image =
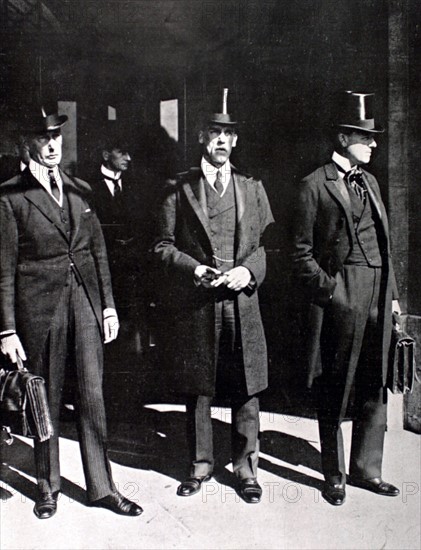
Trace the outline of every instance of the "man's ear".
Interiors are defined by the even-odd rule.
[[[198,140],[200,144],[204,144],[205,141],[204,134],[203,130],[200,130],[198,134]]]
[[[236,134],[234,134],[232,144],[233,149],[235,147],[236,147],[237,142],[238,138],[238,135]]]
[[[110,155],[109,151],[105,150],[103,150],[102,153],[103,160],[107,162],[109,160],[110,156]]]
[[[344,133],[340,132],[339,134],[338,132],[338,141],[340,145],[344,148],[347,147],[348,143],[348,135]]]

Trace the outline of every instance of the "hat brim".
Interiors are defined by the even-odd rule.
[[[48,131],[52,131],[57,129],[61,127],[66,123],[68,119],[67,115],[55,115],[53,119],[51,121],[47,121],[49,117],[47,117],[46,128],[44,128]]]
[[[233,126],[237,124],[237,122],[233,120],[232,121],[231,115],[224,113],[211,113],[207,118],[207,123],[211,123],[216,124],[227,126]]]
[[[336,124],[335,127],[342,128],[347,128],[359,131],[359,132],[372,133],[384,133],[385,129],[380,126],[376,126],[375,128],[367,128],[356,125],[344,124]]]

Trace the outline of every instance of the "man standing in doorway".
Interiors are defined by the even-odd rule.
[[[146,249],[150,242],[144,243],[147,239],[145,223],[146,206],[142,204],[142,176],[138,173],[133,173],[131,166],[132,161],[128,139],[118,127],[114,128],[110,126],[104,133],[101,150],[102,162],[100,170],[93,179],[93,204],[102,228],[107,249],[113,289],[113,293],[120,320],[120,334],[116,352],[119,361],[130,350],[136,354],[140,353],[141,349],[146,343],[141,341],[141,330],[144,320],[144,282]]]
[[[294,218],[294,248],[293,259],[295,276],[309,298],[308,343],[308,383],[316,382],[322,463],[325,485],[322,495],[332,505],[341,506],[345,500],[346,472],[341,423],[347,414],[348,406],[353,401],[353,424],[349,476],[349,484],[386,496],[397,496],[400,490],[382,480],[382,458],[387,416],[387,399],[386,380],[393,311],[400,313],[395,278],[391,259],[387,216],[376,178],[364,169],[377,145],[376,138],[383,130],[375,124],[373,113],[373,93],[342,92],[336,102],[333,139],[334,151],[330,162],[308,176],[298,185]]]

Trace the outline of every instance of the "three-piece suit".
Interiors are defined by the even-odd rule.
[[[233,438],[232,442],[234,471],[240,479],[256,477],[258,450],[259,414],[257,394],[267,387],[268,381],[266,344],[259,307],[258,288],[264,279],[266,270],[266,257],[262,239],[267,226],[274,221],[265,191],[260,181],[242,174],[232,167],[231,178],[225,193],[219,199],[198,167],[179,175],[167,188],[164,200],[158,214],[158,231],[153,250],[163,275],[161,279],[161,299],[163,304],[167,355],[171,357],[171,386],[175,392],[189,396],[187,409],[188,431],[192,462],[192,475],[202,477],[212,473],[214,463],[211,419],[208,413],[213,396],[221,394],[230,398],[233,412]],[[244,266],[250,270],[253,283],[238,293],[225,288],[209,289],[194,284],[194,271],[198,265],[212,266],[223,272],[237,266]]]
[[[360,479],[369,479],[381,476],[382,455],[387,413],[386,379],[392,322],[392,300],[397,299],[397,290],[390,252],[388,223],[378,184],[374,176],[362,169],[362,175],[367,191],[367,197],[364,204],[348,186],[333,162],[316,170],[298,184],[294,216],[294,244],[293,261],[295,277],[306,294],[309,305],[305,339],[307,364],[306,369],[308,387],[315,386],[318,398],[318,414],[322,456],[322,467],[326,480],[332,483],[344,483],[346,478],[342,435],[340,423],[351,414],[353,426],[349,474]]]
[[[109,494],[114,490],[106,448],[106,423],[102,390],[103,360],[103,309],[114,307],[106,250],[99,222],[87,199],[91,189],[84,181],[61,174],[63,185],[63,206],[59,206],[49,194],[28,170],[1,185],[0,206],[0,331],[16,331],[27,355],[29,369],[45,378],[55,435],[46,442],[35,441],[35,458],[38,482],[41,492],[57,492],[60,488],[59,451],[58,447],[60,404],[65,374],[75,380],[77,423],[89,500],[97,500]]]

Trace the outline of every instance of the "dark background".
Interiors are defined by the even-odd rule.
[[[167,175],[198,162],[197,123],[204,109],[219,110],[222,87],[229,88],[228,107],[239,122],[239,142],[232,161],[243,170],[263,179],[277,223],[268,237],[268,276],[260,294],[271,360],[271,388],[263,400],[268,407],[289,411],[308,411],[306,396],[296,388],[302,374],[298,325],[300,297],[290,283],[288,254],[291,193],[294,182],[328,159],[331,152],[324,133],[329,119],[330,95],[338,90],[371,91],[376,93],[376,120],[388,129],[379,141],[370,169],[378,178],[390,215],[392,243],[403,309],[417,338],[420,334],[421,294],[418,289],[421,278],[421,203],[417,173],[420,147],[420,1],[411,0],[0,0],[1,26],[0,79],[3,154],[10,149],[9,129],[14,130],[23,105],[33,99],[77,102],[77,164],[70,169],[82,177],[91,171],[100,135],[107,131],[107,105],[114,106],[132,144],[134,173],[142,174],[139,183],[152,197]],[[139,366],[115,365],[107,375],[116,411],[130,394],[127,385],[137,385],[139,401],[165,400],[165,367],[159,355],[159,334],[155,335],[158,346],[143,351]],[[159,101],[173,98],[179,99],[180,142],[173,142],[159,124]],[[159,309],[152,312],[154,328],[159,332]]]

